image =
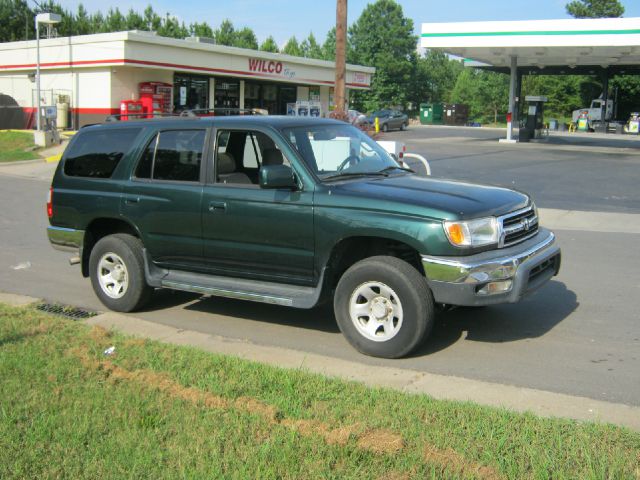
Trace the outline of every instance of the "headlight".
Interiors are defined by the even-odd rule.
[[[444,228],[447,236],[451,244],[458,247],[470,246],[475,247],[483,246],[493,244],[497,244],[499,239],[499,232],[498,221],[494,216],[485,218],[465,221],[457,221],[453,222],[447,221],[444,222]]]

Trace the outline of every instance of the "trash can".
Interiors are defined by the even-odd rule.
[[[421,104],[420,105],[420,122],[423,126],[424,125],[432,124],[433,114],[433,109],[431,105],[429,104],[423,103]]]
[[[420,106],[420,120],[421,124],[426,125],[441,125],[444,123],[443,118],[443,103],[436,103],[430,104],[426,103],[422,103]]]

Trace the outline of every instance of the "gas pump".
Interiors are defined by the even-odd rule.
[[[527,103],[527,114],[524,127],[521,127],[519,131],[519,142],[527,142],[533,139],[541,138],[544,126],[543,121],[543,109],[544,103],[548,101],[548,98],[544,96],[526,96],[525,100]]]

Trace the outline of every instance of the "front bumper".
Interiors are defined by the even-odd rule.
[[[47,235],[51,244],[55,249],[68,252],[76,252],[80,251],[83,245],[85,232],[83,230],[79,230],[68,228],[52,226],[47,226]]]
[[[427,280],[437,303],[464,306],[476,306],[517,302],[524,296],[536,290],[558,273],[561,261],[561,251],[555,240],[555,235],[550,231],[540,227],[538,234],[523,243],[507,248],[489,251],[465,257],[439,257],[422,255],[422,262]],[[511,286],[507,291],[496,293],[485,293],[488,285],[494,282],[511,282]]]

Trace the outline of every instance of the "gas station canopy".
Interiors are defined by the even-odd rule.
[[[640,18],[582,19],[440,23],[422,23],[421,47],[436,49],[484,64],[493,70],[509,72],[512,57],[517,57],[517,65],[522,73],[539,73],[590,74],[607,68],[611,74],[640,73]]]
[[[581,19],[440,23],[422,23],[421,47],[431,49],[437,49],[475,62],[472,66],[510,73],[509,106],[507,118],[507,142],[513,142],[512,136],[513,124],[518,125],[518,115],[516,101],[520,96],[522,75],[571,74],[583,74],[600,75],[603,79],[603,109],[602,118],[605,118],[608,95],[608,79],[615,74],[640,74],[640,18]],[[607,131],[606,122],[603,122],[603,131]]]

